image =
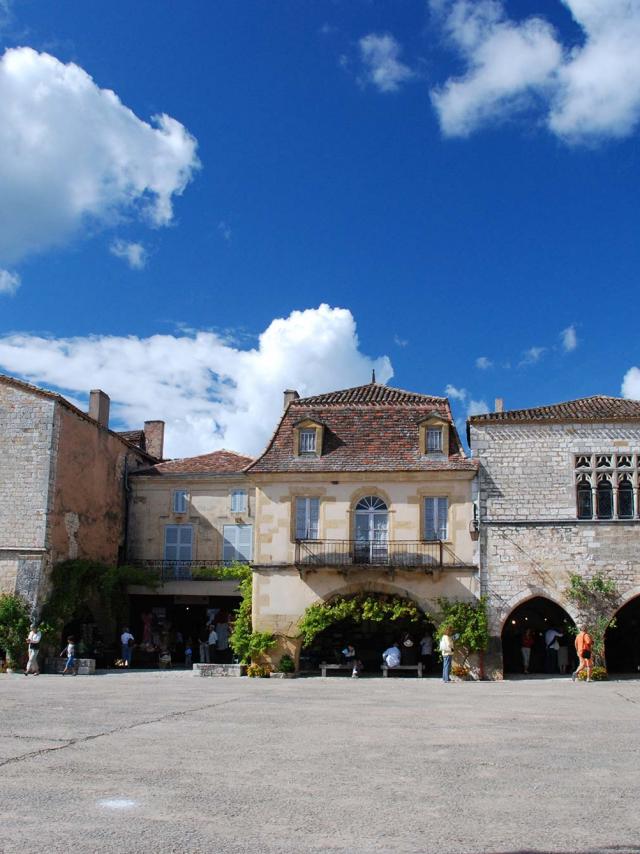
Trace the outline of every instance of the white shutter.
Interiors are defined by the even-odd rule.
[[[250,561],[252,558],[252,525],[225,525],[223,528],[223,561]]]
[[[437,499],[437,517],[438,539],[445,541],[448,539],[448,500],[445,496]]]
[[[319,498],[309,498],[307,501],[307,517],[308,521],[307,526],[307,539],[319,539]]]
[[[295,511],[296,513],[296,539],[306,539],[307,527],[307,500],[304,498],[297,498]]]
[[[184,490],[178,490],[173,493],[173,511],[176,513],[185,513],[187,510],[187,497],[188,493]]]
[[[246,511],[247,507],[247,494],[245,490],[233,490],[231,497],[231,511],[237,513],[242,513]]]
[[[178,560],[188,561],[192,560],[193,530],[192,526],[188,525],[179,525],[178,528]]]

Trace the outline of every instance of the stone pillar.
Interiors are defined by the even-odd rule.
[[[158,459],[163,459],[163,453],[165,422],[160,420],[144,421],[145,449],[147,453]]]

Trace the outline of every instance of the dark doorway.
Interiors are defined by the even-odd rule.
[[[545,597],[535,597],[518,606],[509,616],[504,625],[502,634],[503,670],[505,675],[524,674],[525,669],[522,647],[527,644],[525,633],[530,632],[529,674],[544,674],[551,675],[570,672],[578,665],[574,649],[575,625],[568,613],[560,606]],[[552,628],[563,635],[557,639],[559,648],[553,656],[548,653],[544,634]]]
[[[370,621],[359,623],[349,619],[335,623],[319,634],[309,646],[302,649],[300,664],[302,670],[317,671],[320,662],[341,663],[341,650],[350,642],[355,648],[357,657],[364,666],[363,676],[381,676],[382,652],[397,641],[401,646],[402,664],[415,664],[422,659],[425,666],[425,676],[435,672],[437,668],[435,651],[428,660],[421,657],[421,641],[427,633],[432,636],[434,651],[437,646],[435,639],[435,626],[424,617],[417,620],[406,619],[385,623]],[[398,671],[395,675],[409,675],[416,676],[414,671]],[[408,634],[413,646],[405,646],[403,640]]]
[[[607,669],[610,673],[629,674],[639,675],[640,671],[640,595],[623,606],[617,613],[615,627],[608,627],[605,636],[605,653]]]

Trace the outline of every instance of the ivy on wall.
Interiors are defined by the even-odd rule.
[[[489,643],[489,631],[486,598],[482,597],[472,602],[460,601],[454,601],[444,598],[437,599],[439,611],[439,626],[436,632],[436,636],[439,640],[448,628],[456,636],[455,646],[462,651],[465,661],[472,654],[485,652]]]
[[[407,619],[417,621],[426,617],[414,602],[394,595],[376,594],[367,594],[348,597],[338,596],[327,602],[314,603],[307,608],[297,627],[305,645],[310,645],[317,635],[333,624],[350,618],[357,623],[368,621],[381,623]]]
[[[616,626],[616,620],[609,615],[618,608],[620,595],[616,582],[599,571],[587,580],[578,574],[571,574],[569,587],[565,594],[567,600],[576,606],[579,613],[579,623],[585,625],[593,640],[593,647],[594,665],[605,668],[605,636],[607,628]]]
[[[242,663],[248,664],[255,658],[259,657],[275,644],[275,638],[272,633],[254,631],[252,623],[252,570],[247,564],[235,564],[229,567],[215,568],[216,573],[215,578],[222,579],[239,579],[238,587],[241,598],[241,602],[234,616],[234,626],[229,638],[229,644]]]

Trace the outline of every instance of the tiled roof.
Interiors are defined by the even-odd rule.
[[[166,474],[226,474],[241,473],[254,459],[225,449],[207,454],[189,458],[176,459],[163,462],[151,467],[135,471],[132,475],[160,476]]]
[[[640,401],[601,395],[592,396],[550,405],[525,409],[496,412],[473,416],[468,419],[470,425],[491,422],[529,422],[604,421],[620,421],[640,419]]]
[[[476,469],[476,461],[465,458],[452,418],[447,398],[421,395],[372,383],[368,385],[291,401],[267,449],[248,469],[248,473],[275,472],[435,471]],[[450,455],[446,458],[425,457],[420,454],[419,439],[419,424],[434,412],[450,423]],[[320,456],[298,456],[293,449],[294,426],[306,417],[324,425],[323,448]]]
[[[305,407],[357,405],[363,404],[385,406],[393,405],[418,406],[428,405],[433,409],[442,409],[450,417],[449,408],[447,398],[443,397],[428,396],[391,387],[378,383],[373,382],[369,384],[295,400],[291,404],[297,407],[301,406]]]
[[[117,434],[128,442],[129,442],[137,446],[146,451],[146,439],[144,430],[131,430],[129,431],[117,431]]]

